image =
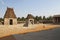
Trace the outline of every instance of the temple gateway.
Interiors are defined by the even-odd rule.
[[[4,16],[4,25],[17,25],[17,18],[14,12],[13,8],[8,8],[8,6]],[[34,21],[34,16],[30,14],[28,14],[25,22],[24,26],[33,25],[35,20]],[[53,21],[50,21],[54,23],[60,24],[60,15],[54,15],[53,17]]]
[[[60,24],[60,15],[54,15],[53,18],[53,23],[55,23]]]
[[[4,16],[4,25],[16,25],[17,23],[17,18],[14,12],[13,8],[7,8],[7,9]]]
[[[26,26],[33,25],[34,23],[34,16],[30,14],[28,14],[26,20],[25,24],[23,25]]]
[[[33,24],[34,24],[34,16],[30,14],[29,13],[26,20],[27,24],[30,24],[28,25]]]

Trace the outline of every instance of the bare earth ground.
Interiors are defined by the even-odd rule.
[[[3,37],[15,34],[22,34],[30,32],[34,32],[44,30],[52,29],[58,27],[60,27],[60,25],[56,25],[48,24],[39,24],[29,25],[29,27],[23,27],[23,24],[19,24],[15,25],[0,25],[0,38]]]

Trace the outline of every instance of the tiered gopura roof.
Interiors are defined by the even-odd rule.
[[[27,19],[33,19],[35,17],[33,15],[29,14],[28,13]]]
[[[16,16],[14,12],[13,8],[7,8],[6,12],[5,13],[4,18],[16,18]]]

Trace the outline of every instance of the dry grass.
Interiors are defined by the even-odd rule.
[[[25,27],[21,26],[24,24],[20,24],[16,25],[12,25],[14,26],[10,25],[9,26],[7,25],[0,25],[0,38],[6,36],[14,34],[24,34],[30,32],[35,32],[43,30],[46,30],[54,28],[59,27],[60,25],[56,25],[44,24],[38,24],[30,25],[29,27]]]

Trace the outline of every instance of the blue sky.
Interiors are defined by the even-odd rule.
[[[52,16],[58,14],[59,16],[60,12],[60,0],[0,0],[0,17],[3,17],[7,8],[7,7],[14,8],[15,13],[17,17],[26,17],[28,15],[26,14],[31,14],[35,16],[37,15],[38,16],[47,16],[45,17]]]

